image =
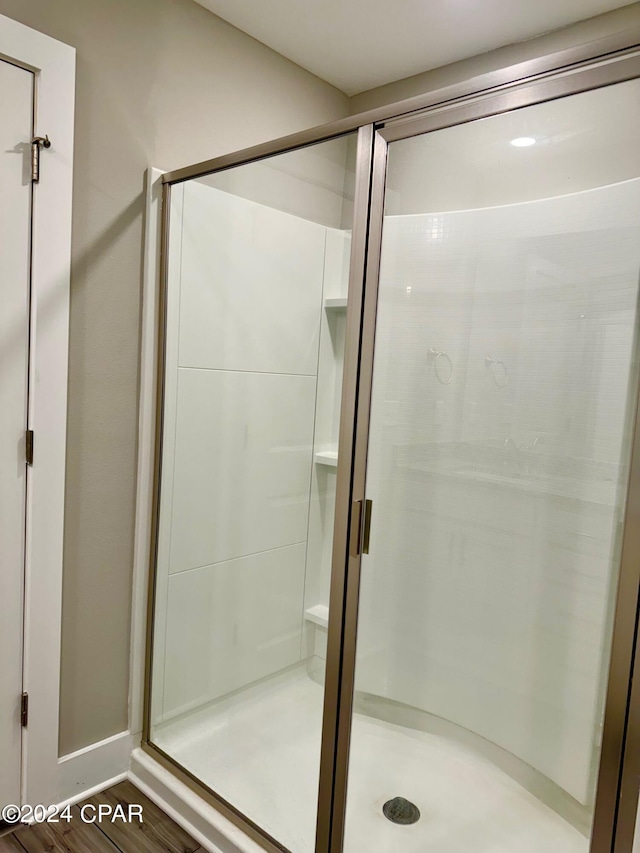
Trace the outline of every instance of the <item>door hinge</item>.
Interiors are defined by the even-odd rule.
[[[32,139],[31,144],[31,181],[35,183],[39,182],[40,168],[40,154],[42,146],[47,149],[51,147],[51,143],[47,135],[43,137],[37,136]]]
[[[27,727],[28,723],[28,709],[29,701],[27,692],[23,692],[21,695],[21,727]]]
[[[31,466],[33,465],[34,453],[34,434],[33,430],[27,429],[25,435],[25,459],[27,464]]]

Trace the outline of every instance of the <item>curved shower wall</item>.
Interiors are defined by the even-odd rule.
[[[369,711],[390,723],[438,732],[444,723],[457,727],[463,740],[474,734],[481,753],[512,756],[555,810],[587,818],[594,804],[628,470],[630,431],[629,389],[634,387],[640,239],[637,85],[636,81],[558,101],[390,143],[376,326],[374,374],[367,468],[367,497],[374,502],[370,550],[362,563],[356,677],[360,713]],[[354,724],[351,769],[363,770],[370,760],[360,753],[357,720]],[[629,117],[624,132],[612,138],[610,127],[622,115]],[[524,136],[534,145],[522,148],[508,144]]]
[[[621,521],[619,488],[626,482],[626,467],[620,465],[633,342],[640,249],[640,180],[560,197],[480,210],[386,217],[375,357],[385,367],[377,376],[370,442],[368,489],[376,511],[370,555],[363,573],[358,688],[426,711],[467,728],[518,756],[585,804],[594,795],[594,750],[602,715],[602,650],[608,635],[612,569],[618,556],[616,535]],[[430,349],[447,354],[437,362]]]

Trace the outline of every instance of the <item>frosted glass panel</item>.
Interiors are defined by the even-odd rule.
[[[597,776],[627,474],[640,256],[640,169],[638,83],[632,82],[390,144],[381,266],[366,495],[373,503],[370,554],[363,556],[356,679],[345,849],[352,853],[503,851],[574,853],[588,852]],[[530,147],[512,146],[512,139],[532,137]]]
[[[313,853],[315,836],[338,439],[350,247],[355,147],[351,136],[173,186],[169,235],[162,453],[156,577],[150,741],[282,845],[298,853]]]

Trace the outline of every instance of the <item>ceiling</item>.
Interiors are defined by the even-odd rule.
[[[291,60],[350,95],[399,79],[531,37],[630,4],[634,0],[197,0],[201,5]]]

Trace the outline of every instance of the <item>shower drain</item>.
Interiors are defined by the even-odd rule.
[[[382,810],[385,817],[390,821],[396,824],[405,825],[409,825],[417,822],[420,818],[420,812],[416,805],[402,797],[396,797],[386,802],[383,806]]]

